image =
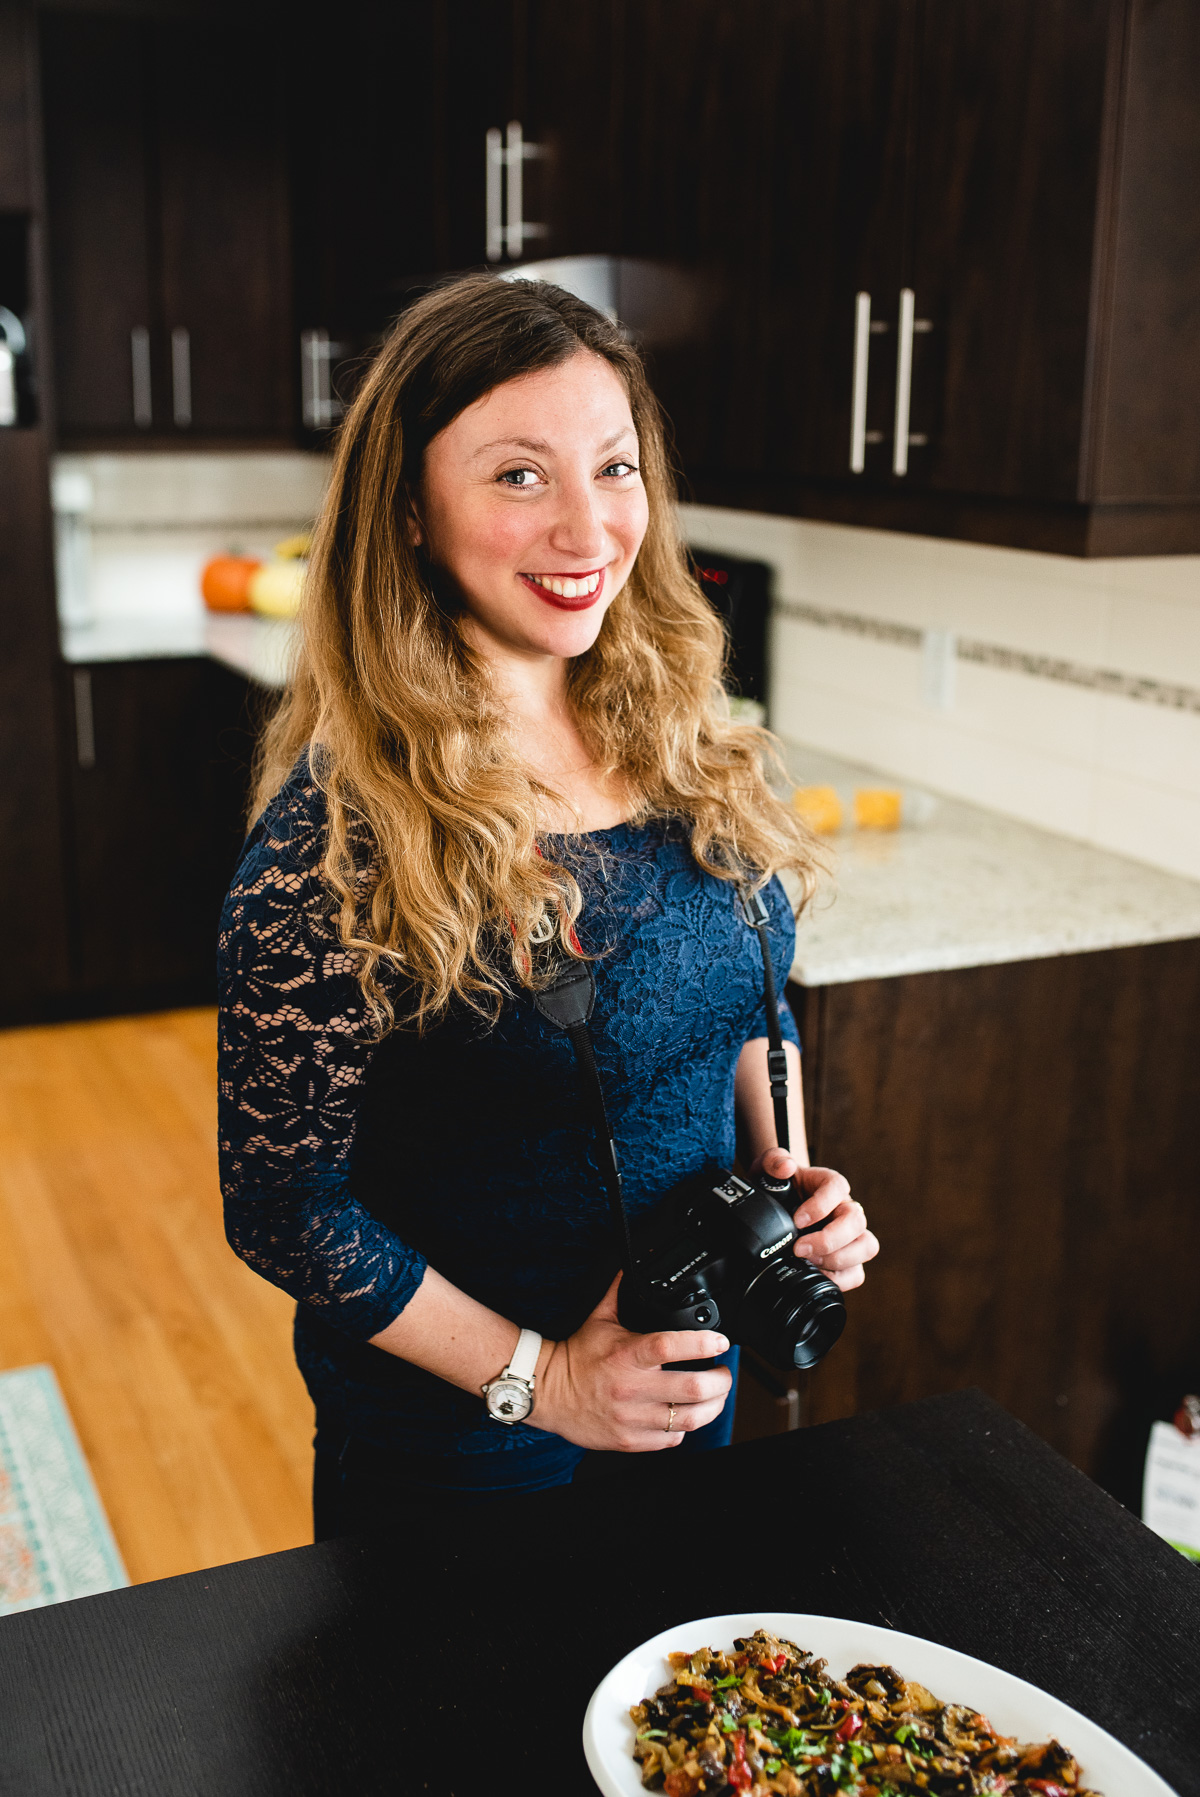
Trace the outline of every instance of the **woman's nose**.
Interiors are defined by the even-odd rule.
[[[578,562],[602,558],[607,546],[608,539],[599,499],[589,480],[562,485],[559,490],[559,503],[549,534],[549,542],[557,552]]]

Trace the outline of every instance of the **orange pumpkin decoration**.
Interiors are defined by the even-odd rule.
[[[256,558],[234,555],[222,555],[211,559],[204,568],[201,580],[202,596],[208,609],[219,612],[249,611],[250,606],[248,589],[251,577],[262,564]]]

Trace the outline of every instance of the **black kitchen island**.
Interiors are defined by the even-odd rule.
[[[582,1715],[595,1684],[628,1649],[677,1621],[756,1606],[839,1615],[921,1634],[1031,1679],[1109,1729],[1188,1797],[1200,1795],[1200,1573],[989,1399],[968,1391],[744,1445],[696,1463],[667,1454],[640,1462],[635,1481],[598,1481],[430,1521],[417,1538],[327,1543],[57,1606],[0,1621],[0,1792],[17,1797],[146,1793],[148,1797],[269,1797],[300,1794],[583,1792],[593,1789],[581,1748]]]

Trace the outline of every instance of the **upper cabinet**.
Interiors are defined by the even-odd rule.
[[[197,20],[147,20],[94,13],[43,14],[41,47],[51,294],[59,433],[67,441],[133,438],[286,439],[294,428],[295,357],[292,351],[288,186],[278,52],[264,33]]]
[[[713,0],[648,0],[628,17],[623,96],[622,252],[667,263],[696,295],[686,340],[650,349],[690,490],[705,501],[1075,553],[1200,551],[1200,209],[1200,15],[1192,0],[855,0],[749,0],[733,9]]]

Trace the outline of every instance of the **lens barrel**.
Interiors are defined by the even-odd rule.
[[[844,1299],[838,1287],[815,1267],[798,1265],[794,1259],[781,1257],[772,1261],[747,1287],[733,1321],[733,1335],[776,1368],[806,1370],[816,1365],[840,1337],[846,1322]]]

